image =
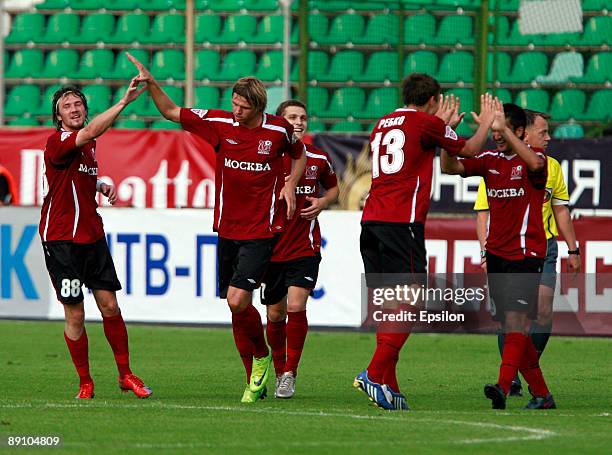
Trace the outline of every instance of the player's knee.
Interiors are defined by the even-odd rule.
[[[227,301],[231,311],[234,313],[239,312],[243,310],[247,307],[251,300],[250,293],[239,289],[229,289],[227,297]]]
[[[287,313],[286,309],[282,308],[276,308],[268,307],[267,310],[267,318],[272,322],[279,322],[285,320]]]
[[[84,308],[80,307],[75,307],[66,312],[66,322],[71,328],[78,329],[82,328],[84,325],[85,315]]]

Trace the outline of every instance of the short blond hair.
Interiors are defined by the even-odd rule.
[[[246,100],[256,112],[264,113],[267,105],[267,93],[264,84],[257,78],[250,76],[248,77],[244,77],[238,80],[235,84],[232,92],[246,99]]]

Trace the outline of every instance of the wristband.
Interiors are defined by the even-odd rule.
[[[102,193],[101,186],[104,182],[102,180],[98,179],[96,182],[96,191]]]
[[[578,246],[575,250],[568,250],[568,254],[573,255],[580,255],[580,250]]]

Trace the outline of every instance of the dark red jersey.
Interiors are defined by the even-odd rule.
[[[434,158],[436,147],[443,148],[453,155],[459,154],[466,142],[463,138],[459,138],[450,126],[445,125],[441,119],[427,113],[405,108],[401,108],[379,119],[371,134],[370,143],[372,159],[372,185],[363,210],[362,222],[389,222],[404,223],[425,222],[429,207]]]
[[[542,210],[545,194],[545,185],[547,177],[547,165],[542,172],[534,173],[529,172],[525,161],[517,155],[507,155],[494,149],[480,153],[475,158],[461,160],[465,170],[465,176],[479,175],[484,178],[487,190],[487,196],[490,212],[486,249],[493,254],[508,260],[521,260],[527,257],[543,258],[546,256],[547,242],[543,225]],[[533,151],[545,159],[545,155],[540,151]]]
[[[93,243],[104,236],[102,219],[97,212],[96,193],[96,185],[98,170],[98,166],[95,155],[96,141],[91,141],[80,147],[76,146],[77,132],[72,132],[61,130],[50,136],[47,142],[44,153],[44,199],[39,227],[39,232],[43,241],[67,240],[77,243]]]
[[[284,231],[278,240],[273,251],[272,262],[283,262],[307,256],[313,256],[321,251],[321,234],[318,219],[308,220],[300,216],[300,211],[310,205],[306,198],[319,196],[320,186],[327,189],[337,186],[337,180],[328,154],[310,145],[306,145],[307,166],[296,188],[296,212],[291,220],[284,220]],[[285,167],[285,175],[289,175],[291,170],[291,160],[286,157],[284,161]]]
[[[180,115],[181,124],[184,129],[201,137],[211,144],[216,152],[214,230],[222,237],[235,240],[269,238],[282,231],[282,223],[277,222],[283,215],[279,210],[279,193],[284,185],[283,164],[283,155],[287,154],[293,158],[299,158],[305,150],[303,144],[293,136],[293,127],[282,117],[264,114],[261,126],[249,129],[235,121],[231,112],[216,110],[186,109],[182,108]]]

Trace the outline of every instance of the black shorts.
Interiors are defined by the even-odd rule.
[[[362,223],[362,227],[360,239],[360,249],[366,275],[366,282],[368,287],[378,287],[390,285],[419,283],[424,284],[427,262],[424,233],[424,225],[420,223]],[[399,276],[385,278],[381,274],[403,274],[403,278]]]
[[[82,285],[94,290],[100,290],[117,291],[121,289],[121,285],[117,277],[113,261],[105,237],[92,244],[80,244],[69,241],[57,241],[43,242],[43,247],[46,266],[58,299],[62,304],[76,304],[83,301]]]
[[[251,292],[260,286],[261,281],[268,266],[277,237],[266,239],[240,240],[232,240],[219,237],[217,255],[219,274],[219,290],[221,298],[227,298],[227,292],[230,285]]]
[[[530,319],[536,319],[538,307],[538,294],[544,260],[536,258],[528,258],[518,261],[510,261],[487,252],[487,272],[491,305],[491,312],[494,320],[504,322],[506,311],[526,312]]]
[[[287,295],[289,286],[293,286],[311,290],[315,288],[318,277],[319,266],[321,259],[320,253],[315,256],[307,256],[284,262],[270,262],[269,266],[262,281],[261,298],[262,305],[272,305],[277,303]]]

